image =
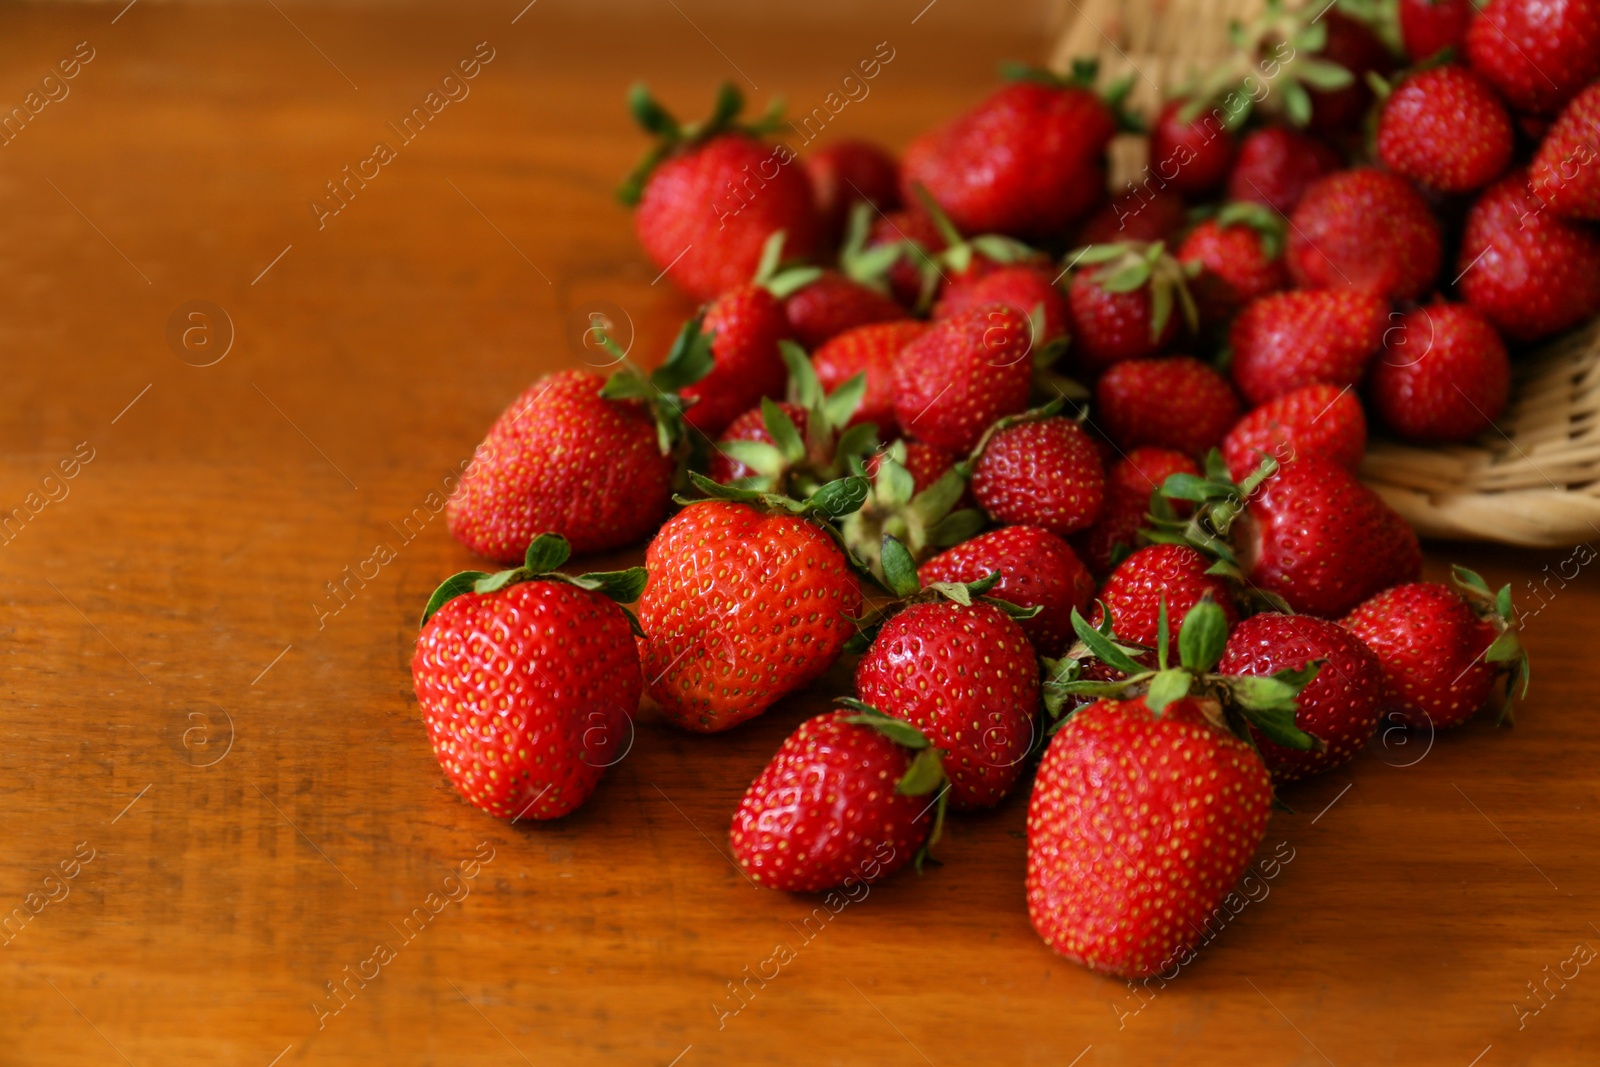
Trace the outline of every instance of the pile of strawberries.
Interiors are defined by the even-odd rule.
[[[799,724],[731,813],[731,850],[753,883],[803,893],[878,880],[925,858],[951,810],[987,809],[1029,789],[1027,905],[1036,930],[1060,954],[1113,974],[1142,975],[1187,964],[1210,915],[1261,845],[1275,787],[1354,759],[1381,723],[1447,729],[1527,686],[1511,595],[1458,568],[1455,588],[1421,581],[1417,535],[1355,476],[1373,423],[1415,442],[1459,442],[1490,429],[1506,404],[1512,360],[1524,346],[1578,326],[1600,308],[1600,1],[1569,0],[1400,0],[1398,26],[1375,27],[1336,10],[1268,8],[1258,25],[1237,28],[1238,55],[1159,109],[1144,180],[1114,198],[1107,190],[1107,145],[1136,122],[1086,62],[1064,77],[1029,69],[895,158],[876,145],[842,141],[802,159],[780,141],[775,112],[748,123],[730,87],[705,121],[684,125],[638,88],[631,109],[657,145],[624,187],[645,252],[699,307],[655,371],[639,370],[598,326],[589,340],[616,360],[610,377],[573,369],[539,380],[495,422],[449,505],[450,529],[471,551],[512,569],[452,576],[429,602],[411,670],[431,741],[448,777],[467,800],[502,819],[551,819],[575,810],[627,749],[642,697],[685,732],[722,732],[765,712],[851,656],[856,684],[833,711]],[[643,568],[578,576],[560,571],[570,557],[648,542]]]

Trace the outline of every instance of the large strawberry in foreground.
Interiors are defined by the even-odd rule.
[[[573,811],[590,795],[605,769],[625,756],[642,687],[632,619],[617,603],[635,600],[645,581],[643,568],[573,578],[553,571],[568,559],[569,545],[559,536],[545,535],[532,541],[522,567],[493,575],[466,571],[447,580],[429,599],[411,666],[415,690],[433,748],[448,778],[463,797],[486,812],[504,819],[552,819]]]

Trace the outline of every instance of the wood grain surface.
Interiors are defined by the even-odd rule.
[[[905,141],[984,92],[998,58],[1041,54],[1040,40],[974,30],[977,0],[891,2],[829,27],[798,18],[800,4],[771,5],[759,21],[711,17],[675,0],[644,22],[564,1],[328,10],[279,4],[0,7],[0,113],[52,94],[0,147],[0,517],[24,510],[0,535],[0,917],[0,1064],[31,1065],[568,1064],[1440,1064],[1455,1067],[1597,1062],[1600,976],[1583,964],[1600,944],[1600,844],[1593,644],[1600,601],[1589,550],[1525,553],[1433,546],[1430,573],[1458,557],[1542,607],[1528,622],[1536,688],[1512,731],[1488,723],[1388,747],[1285,795],[1295,811],[1274,814],[1251,898],[1183,975],[1136,990],[1053,957],[1030,930],[1022,901],[1024,797],[952,825],[940,870],[895,878],[839,908],[752,888],[727,859],[726,826],[737,797],[787,732],[849,684],[845,668],[727,736],[687,737],[643,716],[632,749],[578,814],[552,825],[507,827],[462,803],[441,776],[420,726],[407,668],[418,609],[438,579],[473,562],[435,516],[439,496],[497,412],[534,377],[584,357],[573,337],[599,299],[625,311],[644,359],[656,359],[687,308],[643,259],[610,189],[642,147],[620,105],[628,82],[645,77],[682,113],[697,114],[722,77],[809,111],[883,40],[897,57],[826,133]],[[388,128],[482,49],[493,55],[409,143]],[[387,140],[395,154],[322,225],[311,203]]]

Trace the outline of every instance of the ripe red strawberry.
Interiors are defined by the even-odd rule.
[[[1032,380],[1032,329],[1027,317],[1002,304],[982,305],[940,321],[903,348],[896,365],[895,416],[902,431],[951,452],[970,451],[990,424],[1002,417],[1019,413],[1026,408]]]
[[[924,210],[906,209],[873,218],[861,253],[844,257],[847,270],[853,267],[856,272],[871,273],[877,266],[870,258],[864,267],[858,260],[875,253],[882,256],[882,249],[893,249],[896,254],[884,272],[894,298],[906,308],[926,307],[932,296],[931,286],[936,286],[940,280],[932,258],[945,250],[947,240]]]
[[[1080,246],[1124,242],[1145,242],[1170,241],[1186,228],[1188,221],[1188,208],[1183,198],[1174,192],[1143,186],[1112,199],[1088,217],[1079,229],[1075,244]]]
[[[1216,217],[1197,224],[1178,248],[1176,259],[1187,268],[1196,272],[1189,281],[1203,325],[1213,329],[1224,328],[1242,307],[1260,297],[1289,287],[1289,279],[1283,256],[1283,224],[1279,215],[1257,203],[1236,203],[1225,206]]]
[[[782,696],[808,684],[832,665],[855,630],[850,618],[860,613],[860,589],[841,548],[814,520],[781,511],[769,513],[749,504],[712,500],[691,504],[664,525],[646,551],[650,579],[637,608],[647,638],[641,642],[641,661],[650,692],[672,723],[697,732],[717,732],[759,714]]]
[[[888,618],[856,668],[857,699],[886,714],[913,724],[945,753],[944,768],[950,782],[949,804],[959,811],[990,807],[999,802],[1017,781],[1035,736],[1040,705],[1039,670],[1032,648],[1018,623],[994,605],[978,600],[967,605],[943,600],[914,603]]]
[[[1363,409],[1352,388],[1315,383],[1286,392],[1249,412],[1229,431],[1220,449],[1233,479],[1240,482],[1259,467],[1264,455],[1284,464],[1300,456],[1318,456],[1354,473],[1359,468],[1366,448],[1367,424]]]
[[[1320,8],[1302,8],[1306,12],[1317,11],[1316,20],[1326,26],[1326,37],[1318,58],[1343,68],[1353,75],[1349,84],[1341,88],[1325,90],[1311,89],[1312,111],[1309,124],[1312,131],[1336,137],[1356,132],[1367,115],[1373,100],[1373,93],[1367,81],[1368,73],[1386,76],[1395,68],[1395,60],[1382,40],[1363,23],[1334,9]]]
[[[1346,290],[1301,290],[1268,295],[1248,305],[1235,320],[1229,335],[1234,357],[1230,368],[1235,387],[1248,403],[1256,406],[1301,386],[1320,382],[1342,387],[1360,382],[1367,364],[1383,343],[1389,303],[1375,294]]]
[[[845,332],[870,324],[908,320],[911,316],[900,304],[886,294],[831,270],[823,272],[782,298],[785,315],[794,338],[809,352]]]
[[[1323,142],[1298,131],[1281,126],[1268,126],[1250,133],[1244,137],[1227,183],[1227,198],[1232,201],[1262,203],[1286,215],[1295,209],[1307,188],[1325,176],[1333,173],[1343,165],[1339,153]]]
[[[1106,480],[1105,502],[1101,517],[1092,527],[1076,536],[1073,543],[1082,559],[1098,574],[1106,574],[1137,546],[1137,533],[1145,524],[1152,494],[1173,474],[1182,473],[1198,476],[1200,471],[1193,459],[1183,453],[1164,449],[1146,447],[1133,449],[1109,468]]]
[[[894,408],[896,365],[901,350],[926,332],[927,326],[915,319],[862,326],[842,333],[816,350],[812,358],[813,366],[824,389],[831,392],[858,374],[866,373],[866,391],[851,423],[871,422],[876,425],[881,438],[892,439],[900,434]]]
[[[581,370],[566,370],[539,380],[510,405],[493,424],[447,504],[447,521],[453,536],[477,554],[500,563],[520,560],[536,535],[551,531],[568,539],[580,554],[607,551],[643,540],[664,521],[670,502],[675,460],[661,448],[656,423],[645,403],[602,398],[603,378]]]
[[[1513,147],[1513,132],[1509,112],[1487,81],[1473,70],[1456,64],[1422,70],[1404,79],[1384,102],[1377,132],[1377,155],[1389,169],[1426,187],[1443,192],[1461,192],[1482,187],[1500,175],[1510,163]]]
[[[1227,379],[1210,365],[1188,356],[1126,360],[1111,366],[1094,387],[1098,428],[1123,450],[1151,446],[1175,450],[1199,457],[1217,445],[1239,417],[1239,401]]]
[[[859,140],[845,139],[832,142],[805,157],[802,163],[810,179],[816,203],[822,247],[834,248],[844,234],[850,211],[854,205],[863,202],[871,205],[875,212],[896,211],[901,205],[898,162],[887,150],[873,143]]]
[[[1381,706],[1384,720],[1412,726],[1451,727],[1467,721],[1489,702],[1496,682],[1503,675],[1507,676],[1507,712],[1511,698],[1526,690],[1527,658],[1517,639],[1509,585],[1496,597],[1476,574],[1457,567],[1457,580],[1471,600],[1442,584],[1418,582],[1387,589],[1356,607],[1342,623],[1375,651],[1384,675]]]
[[[765,243],[774,232],[784,231],[791,254],[804,257],[817,245],[818,223],[810,180],[786,144],[771,145],[758,139],[773,125],[766,121],[750,126],[735,122],[744,102],[740,92],[726,83],[720,90],[714,113],[707,121],[684,128],[639,85],[632,92],[629,104],[640,126],[660,140],[618,192],[625,204],[636,205],[635,226],[639,242],[652,261],[683,291],[701,302],[746,283],[757,270]]]
[[[712,480],[725,485],[758,475],[756,471],[723,449],[723,445],[740,441],[774,445],[774,440],[766,424],[766,411],[759,406],[747,411],[730,422],[715,443],[709,464],[709,475]],[[802,440],[806,439],[808,414],[805,408],[789,402],[780,402],[777,406],[790,420]]]
[[[989,595],[1025,608],[1040,607],[1039,615],[1017,620],[1038,655],[1058,658],[1075,640],[1070,620],[1072,611],[1087,612],[1095,594],[1095,582],[1070,546],[1050,531],[1031,526],[1009,526],[990,531],[943,552],[920,567],[918,574],[923,584],[977,582],[998,571],[1002,578],[988,591]]]
[[[1383,673],[1375,653],[1339,624],[1310,616],[1268,612],[1243,620],[1231,630],[1217,672],[1229,676],[1270,676],[1282,671],[1300,671],[1315,661],[1323,661],[1320,670],[1298,695],[1295,725],[1326,743],[1325,750],[1299,750],[1279,745],[1253,727],[1252,732],[1262,758],[1276,782],[1296,781],[1350,761],[1362,750],[1378,725]]]
[[[1466,54],[1472,65],[1488,78],[1516,110],[1541,115],[1554,115],[1582,88],[1600,76],[1600,5],[1593,0],[1492,0],[1470,23],[1466,35]]]
[[[469,571],[453,576],[429,599],[411,666],[415,690],[435,755],[458,793],[480,809],[503,819],[552,819],[569,813],[588,799],[606,768],[625,756],[641,691],[639,663],[628,613],[614,602],[635,599],[646,580],[642,568],[572,579],[551,572],[568,559],[569,545],[557,535],[543,535],[531,544],[522,567],[494,576]]]
[[[1514,170],[1484,191],[1468,213],[1457,262],[1459,294],[1480,311],[1509,341],[1530,342],[1554,335],[1587,320],[1600,305],[1600,237],[1582,224],[1568,221],[1541,207],[1527,192],[1527,170]]]
[[[1292,214],[1286,258],[1291,277],[1303,288],[1362,289],[1392,300],[1415,299],[1432,288],[1439,272],[1442,250],[1440,226],[1424,199],[1403,178],[1365,166],[1332,174],[1309,187]]]
[[[1189,962],[1207,920],[1239,879],[1263,837],[1273,795],[1267,770],[1248,744],[1216,724],[1221,715],[1214,700],[1189,695],[1173,701],[1156,714],[1143,696],[1125,700],[1101,700],[1079,711],[1056,732],[1038,768],[1028,814],[1028,907],[1033,927],[1053,950],[1096,970],[1134,978]]]
[[[1036,525],[1062,537],[1091,526],[1102,512],[1104,488],[1104,470],[1097,448],[1076,421],[1058,416],[1020,420],[993,432],[973,466],[971,490],[979,505],[993,519],[1006,525]]]
[[[1204,199],[1217,192],[1227,178],[1237,146],[1234,136],[1218,119],[1210,108],[1199,106],[1192,117],[1185,113],[1192,103],[1188,98],[1176,98],[1165,103],[1161,108],[1150,131],[1149,168],[1155,179],[1166,183],[1181,194],[1192,199]]]
[[[708,305],[700,322],[700,332],[710,335],[713,366],[709,374],[680,391],[682,396],[695,402],[684,414],[689,424],[709,437],[715,437],[737,416],[759,404],[762,397],[782,398],[789,377],[778,343],[792,337],[782,304],[766,287],[749,283],[726,292]]]
[[[915,730],[901,722],[878,724],[878,718],[843,709],[802,722],[748,788],[735,812],[730,829],[730,845],[739,867],[757,885],[793,892],[817,892],[854,883],[871,884],[906,866],[930,840],[936,804],[928,797],[944,785],[937,754]],[[919,743],[912,749],[900,741]]]
[[[1092,74],[1081,82],[1018,81],[1003,87],[970,110],[912,142],[902,161],[903,187],[908,203],[912,186],[924,186],[963,234],[1000,233],[1039,244],[1057,239],[1104,198],[1106,149],[1117,128],[1111,109],[1092,92]]]
[[[1117,640],[1154,649],[1159,637],[1160,603],[1165,600],[1169,619],[1181,619],[1207,594],[1222,609],[1229,629],[1237,622],[1238,614],[1227,581],[1209,572],[1211,561],[1190,546],[1177,544],[1153,544],[1136,550],[1116,567],[1101,588],[1092,623],[1099,627],[1108,612]]]
[[[1038,314],[1042,328],[1033,339],[1035,349],[1067,337],[1067,306],[1061,292],[1053,283],[1054,273],[1026,262],[998,267],[986,273],[956,277],[943,287],[938,303],[933,308],[933,319],[944,319],[981,305],[997,303],[1010,307],[1031,320]]]
[[[1503,341],[1481,313],[1469,305],[1436,302],[1403,314],[1397,328],[1389,330],[1387,350],[1374,362],[1368,381],[1368,395],[1377,414],[1392,430],[1409,439],[1430,442],[1464,441],[1490,428],[1506,407],[1512,367]]]
[[[1567,218],[1600,219],[1600,140],[1600,82],[1585,89],[1572,99],[1546,134],[1531,165],[1530,180],[1534,197],[1544,200],[1545,209]]]
[[[1171,346],[1184,326],[1195,327],[1198,314],[1188,290],[1182,266],[1159,244],[1122,244],[1091,246],[1067,258],[1076,268],[1068,289],[1072,358],[1079,368],[1092,375],[1119,361],[1155,355]]]
[[[1414,63],[1430,58],[1445,48],[1454,48],[1459,55],[1464,44],[1467,27],[1476,10],[1473,0],[1398,0],[1398,22],[1404,48],[1408,58]]]

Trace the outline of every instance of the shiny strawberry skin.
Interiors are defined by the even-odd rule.
[[[1195,118],[1184,122],[1181,113],[1191,102],[1183,97],[1167,101],[1161,108],[1151,129],[1149,145],[1150,172],[1155,180],[1166,183],[1181,194],[1192,199],[1206,198],[1219,190],[1227,178],[1237,146],[1234,136],[1214,118],[1210,109],[1202,109]]]
[[[1182,232],[1188,222],[1188,209],[1182,197],[1173,192],[1145,186],[1113,198],[1086,219],[1072,244],[1079,246],[1094,244],[1169,241]]]
[[[896,366],[901,350],[927,332],[927,325],[914,319],[863,326],[842,333],[817,349],[812,358],[813,367],[824,390],[830,393],[858,374],[866,373],[866,390],[851,423],[871,422],[876,425],[881,439],[892,440],[901,433],[895,414]]]
[[[1239,417],[1239,401],[1229,381],[1210,365],[1188,356],[1121,361],[1109,368],[1096,384],[1095,394],[1098,428],[1123,450],[1149,446],[1175,450],[1199,457],[1218,444]]]
[[[1370,360],[1382,345],[1387,322],[1388,302],[1372,293],[1344,290],[1300,290],[1271,294],[1248,305],[1235,320],[1229,335],[1234,354],[1230,369],[1235,387],[1247,402],[1256,406],[1304,385],[1322,382],[1340,387],[1358,384]]]
[[[606,400],[599,395],[604,380],[583,370],[569,370],[546,377],[529,388],[497,418],[447,503],[447,522],[453,536],[477,554],[498,562],[519,563],[533,538],[545,532],[561,534],[578,554],[607,551],[643,541],[661,524],[670,505],[674,460],[660,451],[655,424],[647,410],[636,402]]]
[[[1321,458],[1306,456],[1283,465],[1263,485],[1234,524],[1235,544],[1247,580],[1257,588],[1280,595],[1296,612],[1327,617],[1341,616],[1363,600],[1385,588],[1418,578],[1422,560],[1416,534],[1379,496],[1344,469]]]
[[[1514,170],[1485,190],[1468,212],[1457,265],[1460,296],[1482,312],[1507,340],[1529,342],[1555,335],[1590,318],[1600,303],[1600,238],[1590,228],[1559,217],[1527,194],[1527,170]]]
[[[1470,23],[1466,35],[1466,55],[1472,65],[1489,79],[1515,110],[1540,115],[1554,115],[1582,88],[1600,76],[1600,5],[1593,0],[1492,0]]]
[[[856,697],[882,712],[916,725],[934,746],[945,751],[944,768],[950,782],[949,806],[958,810],[985,808],[998,803],[1018,780],[1035,735],[1040,707],[1039,668],[1032,648],[1019,625],[1000,609],[980,601],[966,607],[947,601],[916,603],[888,619],[859,663],[856,674]]]
[[[762,407],[755,407],[742,414],[729,423],[717,440],[716,445],[737,441],[751,441],[772,445],[773,440],[765,425],[765,416]],[[711,479],[722,484],[730,484],[737,480],[755,475],[755,471],[731,457],[719,447],[714,447],[710,458],[708,474]],[[809,418],[805,408],[786,402],[779,402],[778,406],[790,418],[801,438],[805,439]]]
[[[1419,193],[1401,177],[1368,166],[1334,173],[1309,187],[1291,216],[1286,261],[1291,277],[1302,288],[1355,289],[1369,291],[1390,300],[1416,299],[1434,286],[1441,266],[1442,238],[1439,223]]]
[[[901,305],[890,297],[833,271],[826,271],[814,282],[805,286],[783,301],[783,307],[793,336],[803,348],[811,352],[839,335],[857,327],[877,323],[910,320],[910,315]]]
[[[1238,612],[1225,579],[1206,573],[1212,562],[1188,545],[1154,544],[1138,549],[1115,568],[1099,592],[1098,599],[1110,615],[1117,639],[1155,649],[1158,642],[1160,603],[1165,598],[1169,622],[1169,636],[1178,629],[1173,620],[1181,620],[1208,592],[1224,613],[1230,627],[1237,622]],[[1106,615],[1097,605],[1091,621],[1098,627]]]
[[[1163,485],[1167,477],[1175,473],[1201,474],[1197,464],[1186,454],[1166,449],[1144,447],[1131,450],[1109,468],[1106,480],[1105,502],[1101,518],[1090,528],[1074,537],[1073,543],[1081,558],[1098,574],[1107,574],[1112,568],[1112,557],[1119,545],[1131,550],[1136,546],[1138,531],[1146,525],[1152,493]]]
[[[1530,180],[1535,198],[1543,200],[1546,209],[1564,217],[1592,220],[1600,219],[1600,82],[1580,92],[1566,107],[1543,139],[1531,165]]]
[[[850,211],[856,203],[868,202],[879,212],[895,211],[901,206],[898,162],[886,149],[866,141],[846,139],[832,142],[805,157],[802,163],[810,179],[816,203],[820,233],[825,247],[835,246],[845,231]]]
[[[1002,87],[972,109],[913,142],[903,157],[902,169],[907,203],[913,202],[912,185],[924,186],[963,234],[1002,233],[1036,244],[1055,241],[1104,198],[1104,153],[1116,129],[1111,111],[1092,91],[1076,88],[1057,88],[1026,80]]]
[[[681,394],[696,401],[684,414],[689,424],[709,437],[715,437],[737,416],[759,404],[762,397],[781,398],[787,388],[788,374],[779,349],[779,341],[791,339],[791,330],[781,302],[763,287],[745,284],[712,301],[704,313],[701,330],[713,334],[712,344],[713,368],[705,377],[683,389]]]
[[[1173,309],[1159,334],[1153,334],[1153,316],[1151,292],[1149,285],[1126,292],[1108,292],[1095,279],[1096,270],[1082,270],[1074,273],[1067,292],[1072,340],[1070,359],[1085,373],[1092,376],[1119,361],[1152,356],[1169,348],[1177,339],[1182,317],[1177,308]]]
[[[1372,365],[1366,389],[1375,412],[1385,424],[1407,439],[1441,443],[1465,441],[1491,428],[1507,406],[1512,368],[1504,342],[1481,313],[1469,305],[1438,302],[1405,313],[1396,329],[1389,330],[1389,346]]]
[[[904,433],[950,451],[962,453],[974,448],[989,425],[1001,417],[1020,413],[1026,408],[1032,384],[1031,325],[1025,316],[1001,304],[981,305],[933,324],[926,332],[906,346],[896,364],[895,418]]]
[[[1422,71],[1404,79],[1383,104],[1377,135],[1377,152],[1387,168],[1424,186],[1442,192],[1462,192],[1482,187],[1505,171],[1513,152],[1513,131],[1509,112],[1486,80],[1466,66],[1446,65]]]
[[[766,144],[742,134],[722,134],[667,158],[652,171],[635,214],[636,235],[647,255],[683,292],[702,302],[747,283],[756,273],[764,243],[774,231],[785,231],[785,253],[798,257],[809,255],[817,242],[818,224],[811,186],[804,169],[792,159],[779,165],[787,149]]]
[[[767,514],[747,505],[722,501],[693,503],[667,522],[646,550],[649,582],[638,604],[638,616],[648,638],[640,640],[641,661],[649,691],[673,724],[702,734],[721,731],[760,714],[781,697],[810,683],[833,664],[856,628],[849,619],[860,614],[860,589],[840,547],[815,524],[789,514]]]
[[[1054,736],[1037,771],[1028,814],[1027,899],[1032,926],[1053,950],[1092,969],[1126,977],[1138,977],[1188,964],[1213,912],[1238,881],[1263,838],[1271,807],[1271,783],[1264,765],[1246,743],[1211,722],[1200,699],[1188,696],[1169,704],[1157,718],[1140,698],[1126,701],[1104,700],[1078,711]]]
[[[1477,9],[1471,0],[1398,0],[1398,21],[1404,48],[1409,59],[1415,63],[1433,56],[1446,47],[1454,48],[1461,54],[1468,25]]]
[[[981,275],[967,275],[954,278],[943,289],[932,314],[935,320],[947,318],[979,306],[995,303],[1003,304],[1030,318],[1036,310],[1042,309],[1043,333],[1032,341],[1037,347],[1067,336],[1067,309],[1065,299],[1053,282],[1054,276],[1050,270],[1027,264],[999,266]]]
[[[1288,288],[1289,276],[1282,255],[1269,255],[1262,234],[1252,226],[1241,224],[1223,225],[1209,218],[1195,227],[1183,241],[1175,255],[1181,264],[1197,266],[1199,271],[1189,282],[1198,306],[1202,323],[1214,326],[1224,325],[1245,305],[1258,298]]]
[[[1386,589],[1356,607],[1341,623],[1377,653],[1382,672],[1381,713],[1385,721],[1413,726],[1452,727],[1467,721],[1489,701],[1497,676],[1496,668],[1481,658],[1498,634],[1493,626],[1480,618],[1464,599],[1443,584],[1417,582]]]
[[[1229,200],[1264,203],[1285,214],[1291,213],[1312,184],[1342,167],[1341,157],[1335,150],[1323,142],[1298,131],[1280,126],[1270,126],[1245,135],[1228,179],[1227,196]]]
[[[869,885],[906,865],[927,839],[931,826],[931,797],[898,795],[895,787],[911,765],[911,753],[870,726],[847,721],[854,712],[838,711],[808,719],[788,738],[744,794],[731,822],[730,843],[738,867],[757,885],[790,892],[818,892],[856,882]]]
[[[1102,512],[1104,492],[1104,468],[1095,444],[1075,421],[1059,416],[1018,423],[994,434],[974,467],[970,487],[976,501],[990,517],[1003,524],[1040,526],[1062,537],[1091,526]]]
[[[1378,724],[1383,672],[1376,654],[1348,630],[1334,622],[1305,615],[1291,615],[1268,612],[1244,619],[1231,631],[1216,673],[1228,676],[1269,676],[1282,670],[1300,670],[1316,659],[1324,661],[1317,675],[1298,696],[1295,725],[1325,743],[1325,752],[1292,750],[1276,744],[1252,726],[1252,735],[1275,782],[1289,782],[1309,777],[1350,761],[1364,748]]]
[[[575,810],[592,792],[606,768],[624,756],[642,686],[633,635],[624,612],[604,596],[563,583],[537,580],[515,584],[490,594],[467,593],[449,600],[431,617],[419,635],[411,667],[416,694],[435,754],[455,789],[473,805],[501,819],[553,819]]]
[[[935,582],[972,583],[998,571],[1002,577],[986,594],[1027,608],[1040,607],[1040,614],[1018,622],[1038,655],[1055,658],[1063,655],[1076,639],[1071,623],[1071,611],[1088,612],[1095,593],[1095,581],[1068,543],[1047,530],[1031,526],[1008,526],[984,533],[945,551],[921,566],[919,576],[925,587]]]
[[[1313,384],[1291,390],[1252,410],[1238,421],[1223,440],[1221,450],[1232,477],[1238,482],[1257,469],[1266,454],[1283,464],[1299,456],[1318,456],[1354,473],[1360,466],[1366,448],[1367,422],[1362,406],[1353,389],[1325,384]]]

